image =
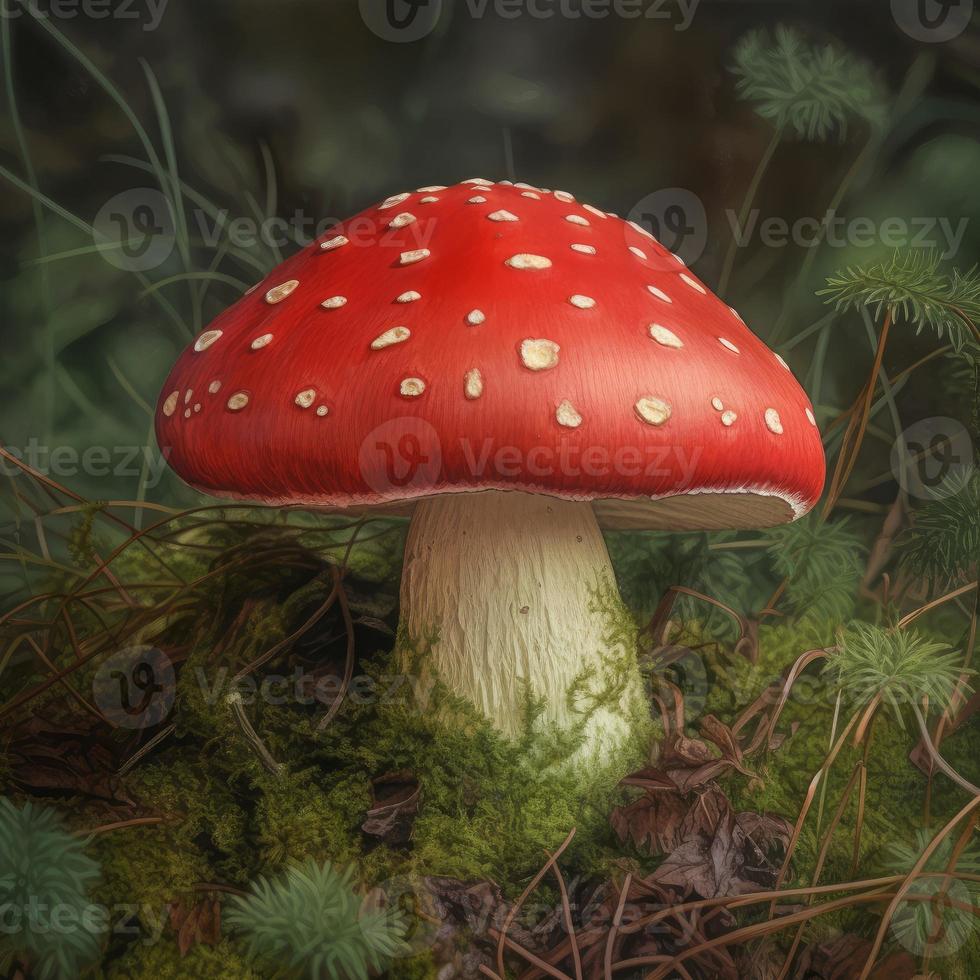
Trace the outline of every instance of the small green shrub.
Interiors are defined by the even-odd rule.
[[[393,910],[367,911],[362,898],[351,888],[351,868],[339,873],[327,863],[321,865],[310,859],[288,869],[284,876],[274,880],[260,878],[253,884],[249,896],[234,898],[224,917],[227,926],[244,934],[249,956],[284,976],[305,976],[313,980],[366,980],[369,969],[381,971],[387,959],[401,951],[405,925],[400,912]]]
[[[100,922],[88,892],[100,876],[99,865],[85,854],[83,842],[65,831],[55,810],[25,804],[20,810],[8,799],[0,799],[0,914],[3,928],[0,937],[0,970],[7,970],[15,958],[26,960],[36,980],[74,980],[83,968],[100,957],[101,944],[97,930]]]

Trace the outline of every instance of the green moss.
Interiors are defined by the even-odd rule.
[[[106,980],[144,980],[149,977],[155,980],[199,980],[206,977],[210,980],[263,980],[264,975],[254,971],[240,951],[239,944],[224,939],[214,947],[198,944],[192,947],[185,957],[179,957],[173,938],[166,937],[157,943],[136,942],[130,945],[122,955],[108,966],[104,974]]]
[[[320,863],[327,861],[343,865],[360,855],[360,826],[371,801],[370,784],[366,774],[353,772],[329,783],[329,788],[324,790],[313,771],[307,770],[297,774],[284,774],[280,777],[270,776],[261,780],[255,816],[256,836],[259,852],[259,867],[265,872],[277,869],[291,860],[315,859]]]

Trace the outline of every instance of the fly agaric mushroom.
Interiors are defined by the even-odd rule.
[[[611,627],[609,598],[616,602],[614,578],[600,528],[680,530],[765,527],[792,520],[810,510],[823,488],[824,456],[811,405],[783,360],[645,230],[558,191],[476,179],[395,195],[348,221],[290,259],[218,318],[182,355],[162,391],[156,417],[159,442],[182,479],[206,493],[259,503],[411,515],[401,588],[402,664],[467,700],[508,737],[521,734],[530,698],[542,706],[538,724],[582,736],[576,757],[602,761],[621,753],[642,700],[635,656]]]

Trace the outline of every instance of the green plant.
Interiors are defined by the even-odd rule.
[[[947,706],[962,671],[962,657],[946,644],[930,640],[911,630],[887,630],[868,623],[855,622],[844,631],[838,647],[829,653],[825,669],[835,675],[836,682],[843,691],[858,703],[869,703],[876,697],[888,704],[901,716],[903,706],[916,704],[924,696],[928,696],[931,706],[941,710]]]
[[[755,30],[744,36],[736,47],[731,70],[737,79],[736,92],[740,98],[754,103],[756,113],[774,124],[774,131],[753,175],[739,214],[738,227],[743,229],[764,176],[779,144],[787,133],[812,141],[826,141],[835,131],[841,141],[846,137],[849,118],[862,119],[877,129],[884,120],[886,100],[884,90],[867,64],[836,43],[813,45],[792,28],[778,26],[772,36],[767,29]],[[732,236],[719,280],[719,293],[724,296],[733,270],[738,236]]]
[[[850,267],[828,278],[826,288],[817,291],[839,312],[867,309],[878,319],[885,313],[895,323],[905,322],[915,327],[917,334],[925,328],[933,329],[940,340],[946,338],[956,352],[964,350],[971,338],[977,337],[976,321],[980,320],[980,276],[975,268],[963,274],[957,268],[947,272],[941,268],[941,258],[935,251],[910,249],[903,251],[897,250],[886,260],[864,267]]]
[[[948,956],[956,952],[974,935],[976,927],[974,916],[967,906],[976,904],[980,891],[980,884],[970,879],[947,881],[940,877],[917,878],[914,889],[917,893],[933,896],[933,901],[904,903],[892,922],[892,934],[906,948],[919,955],[931,947],[940,956]],[[923,867],[923,872],[933,874],[951,871],[967,875],[980,875],[980,850],[968,844],[960,853],[954,855],[954,841],[947,837],[940,842]],[[881,869],[890,874],[908,874],[934,837],[935,831],[920,828],[915,830],[914,842],[895,840],[888,842]]]
[[[368,969],[381,970],[386,959],[401,951],[405,925],[400,912],[393,910],[370,911],[351,886],[352,868],[339,872],[328,863],[321,865],[311,859],[288,869],[285,875],[275,880],[260,878],[252,885],[250,895],[233,898],[224,920],[231,928],[244,933],[249,956],[278,971],[278,975],[351,980],[368,977]]]
[[[37,980],[71,980],[99,956],[101,945],[97,932],[92,928],[94,907],[89,898],[89,891],[101,876],[98,864],[85,854],[84,843],[63,828],[56,811],[27,803],[19,810],[9,799],[0,799],[0,910],[3,914],[3,933],[0,939],[0,969],[7,970],[15,958],[25,960]]]
[[[768,549],[775,571],[786,581],[785,596],[794,613],[821,620],[842,621],[853,609],[854,599],[862,573],[861,556],[866,550],[846,519],[834,522],[824,522],[818,514],[813,513],[801,520],[772,529],[767,533]]]
[[[836,131],[841,140],[846,136],[848,121],[852,116],[876,125],[882,121],[885,100],[880,84],[867,63],[834,42],[819,45],[811,44],[795,29],[779,25],[772,34],[766,29],[755,30],[744,36],[736,47],[732,69],[737,78],[736,91],[740,97],[755,104],[756,113],[773,122],[778,132],[793,131],[798,138],[822,142]]]
[[[980,471],[975,468],[953,474],[940,486],[936,499],[926,503],[914,512],[912,527],[905,532],[899,542],[901,549],[900,562],[904,568],[926,580],[930,589],[941,589],[963,576],[975,564],[980,553],[980,522],[976,519],[980,510]]]

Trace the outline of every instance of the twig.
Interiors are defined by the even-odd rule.
[[[267,748],[265,744],[252,725],[245,711],[242,694],[236,691],[226,696],[226,701],[229,705],[243,734],[259,758],[265,768],[274,775],[280,775],[285,767],[276,761]]]

